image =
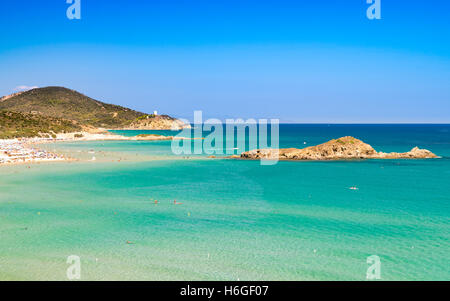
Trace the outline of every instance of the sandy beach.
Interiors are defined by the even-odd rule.
[[[17,164],[22,163],[43,162],[58,161],[69,160],[69,158],[33,147],[33,141],[26,139],[10,139],[6,140],[0,140],[0,164]]]
[[[11,164],[32,163],[43,162],[64,161],[73,160],[72,158],[37,148],[37,145],[44,143],[65,142],[88,141],[157,141],[178,139],[171,136],[153,135],[146,135],[131,137],[117,135],[106,132],[95,133],[85,132],[79,132],[75,133],[70,133],[58,134],[53,138],[44,138],[38,137],[30,138],[0,139],[0,164]]]

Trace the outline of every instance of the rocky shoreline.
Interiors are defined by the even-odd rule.
[[[301,149],[292,148],[282,149],[257,149],[242,153],[240,156],[233,156],[233,158],[250,159],[287,160],[339,160],[362,159],[414,159],[437,158],[439,157],[428,150],[422,149],[415,147],[410,152],[400,153],[393,152],[391,153],[378,152],[371,146],[353,137],[348,136],[337,139],[334,139],[322,144]]]

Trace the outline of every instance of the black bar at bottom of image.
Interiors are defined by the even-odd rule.
[[[386,290],[397,290],[406,294],[414,294],[420,290],[426,289],[439,290],[449,290],[448,282],[399,282],[371,281],[353,282],[327,281],[321,282],[309,281],[305,282],[295,281],[274,281],[267,282],[251,281],[247,282],[239,281],[233,282],[215,281],[196,281],[188,282],[182,281],[122,282],[90,282],[86,281],[60,282],[6,282],[0,282],[0,288],[4,293],[11,289],[17,297],[23,293],[38,295],[49,295],[68,294],[72,297],[84,297],[107,293],[119,297],[127,297],[138,294],[151,298],[156,297],[184,299],[189,298],[208,300],[241,299],[269,299],[281,297],[296,297],[302,299],[307,293],[317,297],[324,295],[336,297],[340,295],[345,296],[351,291],[353,295],[359,295],[363,297],[368,295],[373,296]]]

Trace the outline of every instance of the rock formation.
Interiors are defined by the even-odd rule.
[[[325,143],[315,146],[309,147],[302,149],[291,148],[275,150],[277,149],[260,149],[248,151],[241,154],[240,158],[245,159],[267,159],[290,160],[334,160],[357,159],[398,159],[403,158],[408,159],[437,158],[437,156],[428,150],[422,149],[415,147],[411,151],[404,153],[385,153],[375,151],[372,146],[361,141],[361,140],[348,136],[337,139],[334,139]]]
[[[7,100],[11,98],[19,95],[25,92],[26,91],[20,91],[22,92],[17,92],[12,94],[1,97],[0,98],[0,102],[6,101]]]
[[[141,134],[134,137],[131,137],[130,140],[146,141],[161,140],[172,140],[175,138],[172,136],[166,136],[154,134]]]
[[[184,128],[190,128],[190,125],[184,123],[180,120],[166,115],[145,115],[147,116],[140,117],[129,126],[125,129],[148,130],[180,130]]]

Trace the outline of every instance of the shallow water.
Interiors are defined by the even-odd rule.
[[[343,135],[354,135],[382,151],[406,151],[417,145],[431,150],[444,158],[427,160],[377,160],[334,162],[281,162],[272,166],[261,166],[258,161],[175,157],[170,151],[170,141],[140,142],[127,141],[64,143],[47,146],[80,157],[80,162],[8,166],[0,167],[0,280],[66,280],[67,255],[81,256],[82,280],[365,280],[367,267],[366,258],[377,254],[381,260],[381,276],[383,280],[448,280],[450,276],[449,264],[450,240],[450,126],[364,126],[290,125],[281,127],[280,146],[303,147],[305,141],[311,146]],[[86,161],[93,155],[99,159],[94,162]],[[350,190],[355,185],[359,190]],[[175,205],[174,200],[183,204]]]

